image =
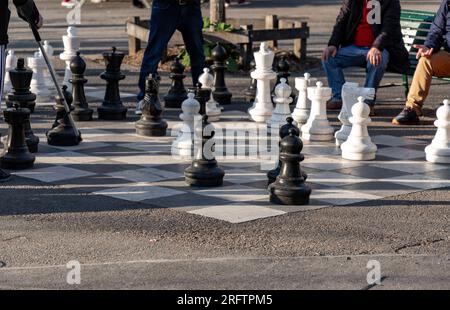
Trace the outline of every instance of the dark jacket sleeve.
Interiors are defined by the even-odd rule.
[[[36,24],[38,23],[39,19],[39,12],[33,0],[13,0],[13,2],[16,7],[19,17],[28,22],[32,22]]]
[[[446,32],[446,28],[448,9],[448,1],[444,0],[441,5],[439,9],[431,27],[424,45],[430,48],[433,48],[436,53],[443,46],[444,40],[444,36]]]
[[[338,47],[340,46],[345,35],[346,30],[351,8],[351,0],[344,0],[342,5],[334,27],[332,33],[331,37],[329,41],[328,46],[334,46]]]
[[[401,6],[399,0],[392,0],[389,2],[389,6],[385,10],[385,14],[382,18],[381,23],[381,31],[379,35],[375,39],[372,46],[380,50],[384,50],[393,40],[396,36],[397,29],[400,29],[400,24]]]

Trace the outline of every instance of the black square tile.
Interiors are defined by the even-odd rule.
[[[361,166],[343,169],[338,170],[334,172],[350,175],[364,178],[373,179],[382,179],[403,176],[409,173],[404,172],[376,167],[365,165],[366,166]]]

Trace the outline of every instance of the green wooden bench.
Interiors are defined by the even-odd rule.
[[[402,10],[400,19],[403,37],[405,46],[409,53],[409,58],[411,65],[409,71],[405,74],[403,74],[403,85],[405,89],[405,96],[407,96],[409,91],[409,76],[413,76],[418,63],[416,57],[417,49],[412,46],[416,44],[420,45],[424,44],[427,36],[435,17],[435,13],[415,10]],[[450,82],[450,78],[434,78],[443,81]],[[387,85],[390,86],[398,86],[396,85]]]

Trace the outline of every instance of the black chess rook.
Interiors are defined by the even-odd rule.
[[[170,88],[167,94],[163,97],[165,104],[165,108],[181,108],[183,101],[187,99],[187,91],[184,85],[183,81],[186,76],[184,73],[185,68],[177,57],[170,67],[170,74],[169,76],[172,81]]]
[[[127,108],[123,106],[122,101],[120,96],[119,81],[125,79],[125,75],[121,71],[121,67],[124,57],[124,53],[118,52],[114,46],[111,52],[104,52],[103,56],[106,66],[106,71],[101,74],[100,78],[106,81],[106,89],[104,99],[101,106],[98,109],[98,115],[99,119],[108,120],[121,120],[126,119]]]
[[[226,63],[228,56],[226,51],[224,47],[223,48],[218,42],[216,46],[212,51],[213,64],[211,68],[214,73],[214,86],[213,97],[219,104],[224,105],[231,104],[232,95],[229,91],[226,85],[225,80],[225,72],[227,68]]]
[[[70,69],[72,73],[72,77],[69,81],[72,85],[74,111],[71,113],[74,120],[77,121],[91,121],[93,114],[93,110],[89,108],[86,98],[85,93],[84,86],[87,82],[87,79],[84,78],[84,74],[86,70],[86,64],[80,55],[80,52],[77,52],[77,54],[72,60],[70,64]]]

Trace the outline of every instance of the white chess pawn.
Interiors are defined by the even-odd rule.
[[[376,158],[377,146],[372,142],[368,133],[368,129],[367,127],[371,120],[369,116],[370,112],[369,106],[364,102],[364,98],[360,96],[357,103],[354,104],[352,108],[352,116],[349,118],[352,125],[352,128],[347,140],[341,146],[342,154],[342,158],[350,160],[372,160]]]
[[[199,77],[198,81],[202,84],[202,88],[209,89],[211,89],[214,83],[214,78],[212,74],[211,75],[210,70],[209,68],[205,68],[204,67],[203,72]]]
[[[28,57],[27,60],[28,67],[33,71],[33,75],[30,86],[32,94],[33,92],[37,97],[36,102],[37,104],[41,103],[45,103],[52,102],[51,96],[52,92],[50,91],[46,82],[45,81],[44,72],[47,67],[43,56],[40,51],[34,53],[34,57]]]
[[[199,78],[199,82],[202,84],[202,88],[209,89],[211,92],[210,98],[209,100],[206,104],[206,115],[208,116],[208,120],[211,122],[215,122],[220,120],[221,110],[221,109],[218,102],[213,98],[214,87],[213,86],[214,82],[214,78],[209,69],[204,67],[203,71],[203,75],[202,73]]]
[[[364,100],[370,99],[370,100],[374,99],[375,95],[375,88],[369,88],[359,87],[359,83],[346,82],[342,88],[342,101],[343,103],[341,111],[338,117],[342,124],[340,130],[335,133],[336,145],[339,146],[346,141],[351,131],[352,126],[349,119],[352,115],[351,111],[352,107],[357,101],[359,96],[363,96]]]
[[[272,69],[273,62],[275,54],[267,46],[267,42],[262,42],[259,51],[254,53],[256,68],[255,70],[251,72],[251,77],[257,80],[257,89],[255,101],[252,107],[247,111],[253,121],[262,123],[267,121],[272,116],[273,108],[271,94],[270,81],[276,78],[276,74]]]
[[[64,77],[63,84],[67,86],[69,91],[72,91],[72,85],[69,81],[72,74],[70,68],[70,63],[72,59],[76,56],[76,52],[80,50],[80,38],[78,34],[77,28],[73,26],[69,26],[67,30],[67,35],[63,35],[64,52],[59,55],[60,59],[64,61],[66,65]]]
[[[323,83],[319,80],[316,84],[316,87],[308,87],[307,91],[308,95],[308,99],[311,100],[311,108],[310,115],[306,124],[301,127],[302,138],[309,141],[329,141],[333,139],[334,129],[329,123],[327,116],[326,106],[326,102],[331,98],[331,88],[323,87]]]
[[[43,47],[45,52],[46,53],[50,63],[54,69],[54,49],[49,42],[50,41],[45,40],[44,43]],[[51,90],[55,90],[54,84],[53,82],[48,68],[46,68],[44,72],[44,78],[48,88]]]
[[[309,117],[311,107],[311,103],[307,96],[307,88],[314,83],[318,81],[314,78],[311,78],[309,73],[305,73],[303,77],[295,78],[295,87],[299,92],[297,101],[296,106],[291,116],[298,125],[298,126],[302,125],[306,123]]]
[[[291,113],[289,105],[293,100],[292,96],[291,98],[292,89],[286,82],[286,78],[281,78],[279,84],[275,88],[275,92],[274,101],[276,104],[276,106],[271,117],[267,123],[270,128],[278,129],[286,123],[286,118],[289,117]]]
[[[15,66],[17,62],[17,58],[15,55],[14,50],[10,49],[12,50],[8,50],[8,53],[6,58],[5,67],[5,71],[4,90],[3,95],[5,95],[9,92],[12,91],[12,86],[9,74],[9,70],[13,69]]]
[[[197,100],[194,99],[195,95],[194,93],[188,93],[188,97],[182,104],[181,108],[182,112],[179,116],[183,123],[177,138],[173,141],[171,149],[172,151],[172,155],[181,157],[182,158],[191,159],[193,155],[195,139],[195,127],[201,124],[200,104]]]
[[[450,107],[449,100],[444,100],[444,105],[439,108],[436,113],[437,119],[433,124],[438,128],[432,143],[425,148],[426,156],[426,160],[433,163],[450,163]]]

